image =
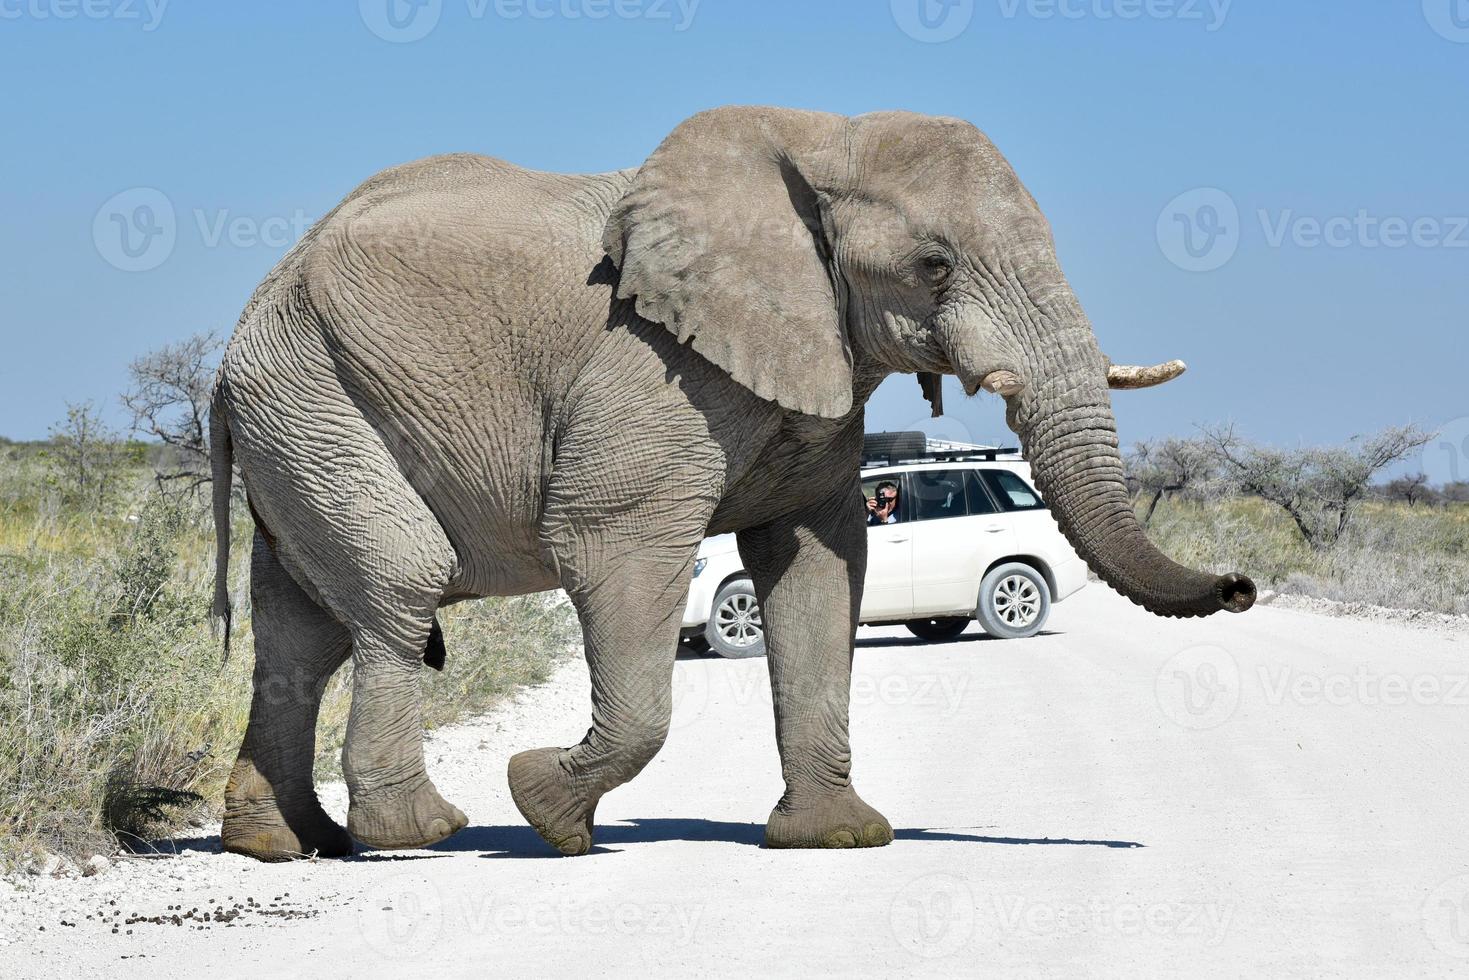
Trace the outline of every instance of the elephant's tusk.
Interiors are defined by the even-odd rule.
[[[1025,382],[1012,372],[1004,370],[997,370],[986,375],[980,382],[981,387],[988,391],[1005,397],[1009,397],[1019,393],[1025,386]]]
[[[1109,364],[1107,374],[1109,387],[1113,389],[1135,389],[1151,387],[1165,383],[1183,374],[1188,369],[1184,361],[1175,359],[1161,364],[1150,366],[1138,366]]]

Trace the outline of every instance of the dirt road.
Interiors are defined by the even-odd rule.
[[[599,807],[597,849],[581,859],[555,858],[516,814],[505,785],[505,760],[520,748],[575,742],[588,722],[586,671],[577,662],[497,716],[435,735],[429,761],[439,788],[470,815],[471,827],[431,851],[368,854],[346,861],[267,866],[215,852],[217,837],[182,842],[182,857],[124,862],[94,879],[41,881],[28,895],[0,889],[0,974],[7,976],[275,976],[691,975],[900,972],[1001,975],[1433,975],[1469,971],[1469,636],[1266,608],[1194,622],[1156,620],[1095,584],[1056,609],[1049,634],[1029,641],[991,641],[973,632],[948,645],[922,646],[898,628],[861,631],[851,711],[857,787],[897,828],[893,845],[873,851],[771,852],[760,847],[763,819],[781,791],[763,661],[681,660],[674,727],[664,751],[635,782],[607,796]],[[339,813],[344,802],[338,786],[324,795]]]

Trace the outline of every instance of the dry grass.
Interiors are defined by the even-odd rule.
[[[0,450],[0,866],[44,849],[78,858],[171,830],[216,811],[248,713],[252,645],[247,608],[236,610],[235,656],[224,664],[207,620],[212,575],[213,537],[202,504],[171,505],[152,491],[139,472],[131,491],[104,514],[70,512],[47,488],[39,461]],[[490,706],[521,684],[540,682],[573,647],[574,621],[566,605],[534,596],[466,603],[443,612],[449,656],[445,674],[424,671],[426,721],[436,726]],[[334,774],[349,702],[350,668],[335,679],[323,708],[318,741],[320,770]],[[245,547],[232,571],[232,594],[247,595]],[[235,528],[236,541],[249,541],[247,517]]]
[[[1238,570],[1252,576],[1260,586],[1296,594],[1403,609],[1420,609],[1456,615],[1469,615],[1469,504],[1452,504],[1441,507],[1382,502],[1365,502],[1336,546],[1319,552],[1307,546],[1289,519],[1277,507],[1257,499],[1229,498],[1218,501],[1168,501],[1159,506],[1148,533],[1163,551],[1181,562],[1216,571]]]

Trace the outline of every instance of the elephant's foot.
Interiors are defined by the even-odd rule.
[[[765,834],[765,845],[770,848],[842,848],[883,846],[891,842],[894,836],[890,824],[881,814],[862,800],[850,786],[837,794],[810,805],[797,807],[784,804],[777,806],[768,819]]]
[[[508,778],[512,797],[519,811],[540,836],[564,856],[585,854],[592,847],[595,801],[589,801],[575,786],[571,775],[560,763],[562,748],[542,748],[518,753],[509,761]]]
[[[378,790],[351,792],[347,828],[352,837],[374,848],[393,849],[424,847],[441,841],[465,827],[469,821],[463,812],[443,799],[427,777],[407,786],[393,786]]]
[[[308,857],[343,857],[353,853],[354,845],[348,833],[328,816],[313,797],[307,802],[283,809],[273,797],[245,800],[231,800],[227,797],[221,832],[222,847],[225,851],[242,854],[267,862],[277,862]]]

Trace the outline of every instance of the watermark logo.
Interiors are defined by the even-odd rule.
[[[168,196],[156,188],[136,187],[121,192],[108,199],[95,214],[92,228],[94,245],[102,258],[117,269],[127,272],[142,272],[157,268],[172,254],[177,238],[176,210]]]
[[[952,955],[960,950],[969,942],[975,927],[975,899],[972,891],[964,881],[950,874],[931,874],[911,880],[895,895],[890,910],[890,924],[893,936],[903,948],[921,958],[934,959]]]
[[[890,0],[890,8],[895,22],[900,29],[911,38],[924,43],[940,43],[951,40],[966,30],[973,17],[975,0]]]
[[[1423,904],[1421,912],[1425,930],[1434,947],[1445,955],[1460,959],[1469,959],[1469,875],[1461,875],[1448,879],[1433,890]]]
[[[438,942],[443,926],[445,912],[439,889],[422,874],[395,874],[367,888],[358,916],[359,932],[369,947],[378,955],[390,959],[407,959],[416,957]]]
[[[159,189],[148,187],[135,187],[121,192],[108,199],[94,215],[92,229],[94,246],[104,261],[123,272],[142,272],[158,268],[173,254],[182,230],[193,227],[203,248],[267,248],[284,250],[302,237],[311,223],[304,210],[296,209],[292,214],[261,217],[236,214],[227,208],[206,209],[196,208],[189,212],[192,222],[185,220],[181,229],[179,216],[171,199]]]
[[[442,0],[359,0],[359,12],[363,22],[371,33],[390,43],[409,43],[420,40],[432,32],[438,23],[442,12]]]
[[[368,947],[382,958],[403,961],[413,960],[451,935],[457,942],[486,937],[502,941],[563,938],[582,939],[613,935],[665,937],[678,947],[694,945],[704,912],[703,905],[686,906],[662,901],[581,902],[572,896],[544,900],[489,892],[445,896],[424,874],[393,874],[366,890],[358,914],[358,930]]]
[[[690,726],[702,718],[708,705],[710,696],[709,671],[706,664],[695,661],[675,662],[671,686],[672,709],[669,730],[674,731]]]
[[[1423,0],[1423,14],[1431,28],[1443,38],[1456,43],[1469,43],[1469,0]]]
[[[160,26],[170,0],[0,0],[0,20],[69,21],[79,19],[98,21],[108,20],[137,23],[145,33],[150,33]]]
[[[1165,257],[1177,267],[1189,272],[1209,272],[1221,268],[1231,260],[1237,252],[1241,238],[1240,211],[1231,196],[1217,188],[1199,188],[1181,194],[1168,203],[1158,217],[1156,228],[1157,241]]]
[[[1434,438],[1423,447],[1420,468],[1431,483],[1439,485],[1469,480],[1469,417],[1459,417],[1445,424]]]
[[[1185,649],[1168,660],[1159,671],[1155,683],[1155,692],[1158,704],[1164,715],[1182,727],[1197,731],[1215,728],[1229,720],[1238,706],[1241,695],[1241,681],[1239,667],[1233,656],[1221,647],[1210,645],[1201,645]]]

